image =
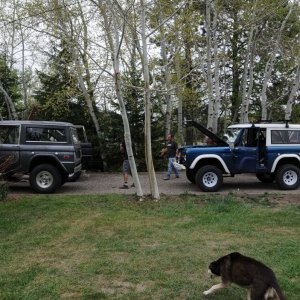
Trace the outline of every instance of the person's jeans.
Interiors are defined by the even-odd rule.
[[[172,158],[168,158],[168,168],[167,175],[165,175],[169,178],[170,178],[172,170],[174,171],[176,177],[179,177],[179,173],[177,167],[176,169],[173,163],[176,162],[176,158],[174,157],[170,157]]]

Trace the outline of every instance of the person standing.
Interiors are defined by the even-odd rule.
[[[164,180],[168,180],[170,179],[172,170],[174,171],[176,178],[179,178],[179,173],[178,169],[174,166],[174,162],[176,162],[176,156],[178,153],[178,146],[175,140],[174,141],[174,137],[172,134],[168,134],[167,137],[166,147],[167,149],[168,167],[167,173],[165,178],[164,179]]]
[[[204,139],[204,143],[208,145],[215,145],[215,143],[210,137],[206,136]],[[211,127],[209,127],[208,130],[212,132],[213,132],[213,128]]]
[[[124,180],[123,186],[120,187],[120,189],[127,189],[129,188],[128,183],[128,178],[130,173],[131,176],[131,170],[128,158],[128,154],[127,153],[125,141],[123,141],[120,145],[120,150],[121,154],[123,157],[123,163],[122,167],[123,175],[123,182]]]

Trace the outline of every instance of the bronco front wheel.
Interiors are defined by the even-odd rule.
[[[293,190],[298,188],[300,184],[300,171],[298,167],[294,165],[288,164],[287,164],[280,167],[279,168],[276,173],[276,181],[280,188],[284,190]]]
[[[197,171],[195,179],[196,183],[200,188],[202,191],[209,192],[214,192],[218,190],[222,185],[223,181],[223,178],[222,173],[220,169],[212,165],[209,165],[202,167]]]

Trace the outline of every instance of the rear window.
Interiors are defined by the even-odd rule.
[[[79,144],[80,142],[80,140],[78,136],[78,132],[77,132],[76,128],[70,128],[72,140],[74,144]]]
[[[19,140],[19,131],[20,127],[18,126],[0,126],[0,144],[18,144]]]
[[[300,130],[271,130],[271,143],[274,144],[300,144]]]
[[[66,131],[65,128],[43,127],[44,128],[38,127],[27,127],[26,130],[26,142],[33,142],[62,143],[66,143],[67,141]]]

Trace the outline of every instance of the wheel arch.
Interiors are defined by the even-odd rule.
[[[300,167],[300,158],[298,155],[294,154],[289,154],[287,155],[282,155],[277,157],[274,162],[272,167],[271,172],[272,173],[276,172],[281,166],[287,164],[291,164],[297,166],[299,169]]]
[[[219,156],[218,155],[214,155],[208,154],[210,155],[199,155],[199,156],[195,158],[190,167],[190,169],[193,169],[195,173],[200,168],[207,165],[212,165],[217,167],[223,172],[221,173],[225,173],[229,174],[230,172],[226,164],[223,159]]]
[[[57,168],[60,173],[62,174],[66,174],[68,173],[64,167],[54,158],[56,157],[39,155],[35,157],[31,160],[29,168],[29,172],[30,172],[37,166],[43,164],[48,164],[52,165]]]

